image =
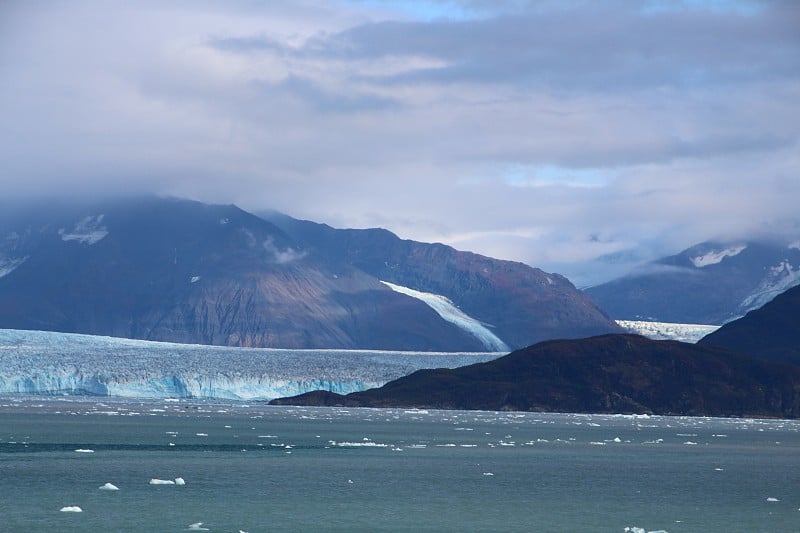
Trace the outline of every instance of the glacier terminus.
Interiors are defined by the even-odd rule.
[[[136,398],[218,398],[238,400],[268,400],[322,389],[342,394],[374,388],[423,368],[451,368],[491,360],[505,353],[431,352],[413,352],[358,350],[312,350],[222,347],[218,346],[178,344],[66,333],[0,329],[0,394],[73,395],[109,396]]]

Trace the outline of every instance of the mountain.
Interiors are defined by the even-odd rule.
[[[800,365],[800,285],[779,295],[759,309],[751,311],[743,317],[724,326],[700,340],[700,344],[727,348],[744,352],[763,360]]]
[[[322,254],[270,222],[233,206],[208,205],[185,200],[147,197],[78,205],[9,207],[0,213],[0,328],[45,330],[175,342],[260,347],[393,349],[435,351],[492,351],[486,342],[489,321],[482,314],[454,318],[460,311],[439,296],[447,312],[437,312],[423,300],[439,294],[416,298],[392,289],[376,276],[335,255]],[[593,313],[596,328],[610,332],[615,326],[578,291],[554,277],[555,290],[518,288],[516,295],[498,291],[497,299],[509,298],[512,309],[540,306],[546,309],[533,319],[515,317],[512,324],[496,324],[501,332],[513,332],[507,343],[526,338],[532,342],[555,331],[580,336],[585,329],[580,317]],[[471,264],[454,266],[442,274],[489,283],[495,271],[532,269],[470,254]],[[511,283],[544,282],[544,273],[525,278],[513,277]],[[567,322],[567,328],[553,329],[550,322]],[[539,296],[535,302],[523,301],[533,295]],[[562,320],[564,313],[579,319]],[[486,272],[470,271],[480,265]]]
[[[800,283],[800,242],[789,244],[763,241],[724,243],[708,242],[691,247],[678,254],[651,263],[623,277],[585,290],[587,294],[616,320],[646,320],[664,322],[706,324],[723,324],[761,306],[785,290]]]
[[[274,212],[261,215],[279,227],[304,247],[311,255],[324,261],[344,264],[389,283],[447,297],[464,313],[490,325],[492,331],[512,348],[523,347],[542,340],[560,338],[578,338],[611,332],[622,332],[621,328],[563,276],[547,273],[519,262],[501,261],[476,254],[457,250],[442,244],[430,244],[401,239],[385,229],[335,229],[323,224],[299,220]]]
[[[270,402],[279,405],[339,405],[348,406],[535,411],[597,413],[626,413],[667,415],[792,417],[800,416],[800,368],[761,361],[716,347],[692,345],[675,341],[654,341],[636,335],[616,334],[577,340],[546,341],[495,360],[454,369],[421,370],[376,389],[353,393],[344,396],[325,391],[318,391]]]

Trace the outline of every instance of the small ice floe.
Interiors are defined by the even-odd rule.
[[[348,479],[347,482],[349,484],[353,484],[354,482],[350,479]]]
[[[382,443],[378,443],[370,441],[368,442],[344,442],[328,441],[332,446],[345,447],[374,447],[385,448],[389,445]]]
[[[79,453],[94,453],[94,450],[90,449],[84,449],[78,448],[80,449],[75,449],[74,452]]]
[[[682,444],[686,445],[697,445],[697,442],[691,441],[687,441]]]
[[[493,476],[495,475],[491,472],[483,472],[482,476]]]
[[[187,528],[187,530],[194,531],[209,531],[209,529],[203,527],[203,522],[198,522],[196,523],[190,524]]]
[[[177,477],[174,481],[175,485],[182,486],[186,484],[185,480],[181,477]]]
[[[713,470],[720,472],[725,470],[722,468],[718,467]]]
[[[106,483],[98,488],[100,489],[98,490],[111,491],[117,491],[120,489],[119,488],[111,483]]]
[[[776,498],[772,497],[769,497],[765,500],[768,502],[779,502],[780,500]]]
[[[196,436],[201,437],[206,437],[209,435],[206,433],[196,433]]]
[[[151,478],[149,482],[150,485],[174,485],[176,484],[174,480],[166,480],[154,478]]]
[[[60,512],[74,512],[78,513],[83,512],[82,509],[78,506],[65,506],[60,509]]]

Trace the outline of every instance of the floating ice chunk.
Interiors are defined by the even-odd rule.
[[[481,475],[486,476],[493,476],[495,475],[491,472],[485,472]]]
[[[171,480],[166,480],[154,478],[151,478],[149,482],[150,485],[176,485],[175,481]]]
[[[196,433],[196,436],[202,437],[206,437],[209,435],[206,433]]]
[[[342,447],[380,447],[384,448],[389,446],[383,443],[367,442],[342,442],[330,441],[330,444],[335,446]]]
[[[82,512],[82,509],[78,506],[65,506],[60,509],[60,512]]]
[[[209,529],[207,528],[202,527],[203,523],[204,522],[198,522],[196,523],[190,524],[187,529],[187,530],[194,531],[209,531]]]
[[[184,479],[182,477],[178,477],[174,479],[175,485],[182,486],[186,484]]]
[[[769,497],[765,500],[768,502],[779,502],[780,500],[776,498],[772,497]]]
[[[635,527],[626,527],[624,528],[624,532],[629,533],[647,533],[645,529],[637,527],[633,526]]]
[[[697,442],[691,441],[687,441],[682,444],[686,445],[697,445]]]
[[[98,490],[111,491],[117,491],[120,489],[119,488],[111,483],[106,483],[98,488],[100,489]]]
[[[94,450],[90,449],[79,449],[81,448],[73,450],[77,453],[94,453]]]

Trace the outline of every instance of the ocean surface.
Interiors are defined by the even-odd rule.
[[[128,400],[19,396],[0,399],[0,531],[118,532],[237,531],[390,531],[695,532],[800,532],[800,425],[799,421],[414,410],[273,407],[258,403],[185,400]]]

